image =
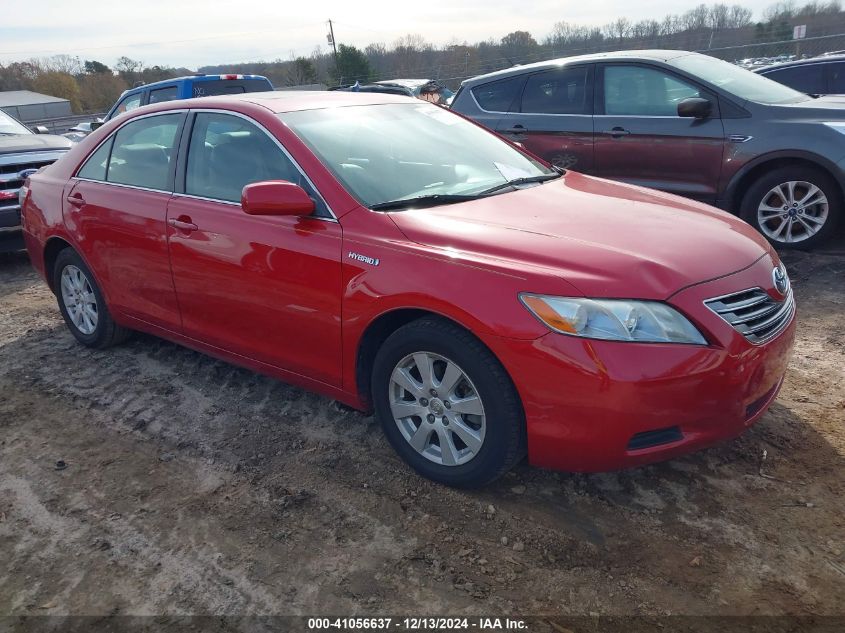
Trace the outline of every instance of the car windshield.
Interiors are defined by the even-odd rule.
[[[299,136],[355,197],[368,207],[404,200],[421,199],[444,202],[486,193],[490,190],[505,191],[509,182],[550,179],[557,174],[491,133],[435,105],[418,102],[404,104],[380,104],[299,111],[280,114],[281,120]]]
[[[30,130],[2,111],[0,109],[0,134],[31,134]]]
[[[726,91],[740,99],[763,104],[783,104],[794,103],[810,100],[809,96],[762,76],[722,60],[700,54],[690,54],[670,60],[670,64]]]

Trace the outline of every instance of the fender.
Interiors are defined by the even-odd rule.
[[[823,168],[833,176],[843,191],[845,191],[845,174],[836,163],[818,154],[802,150],[778,150],[758,156],[749,161],[732,176],[721,197],[715,205],[735,214],[739,212],[739,200],[734,203],[740,183],[753,169],[768,162],[785,159],[800,160],[813,163]]]

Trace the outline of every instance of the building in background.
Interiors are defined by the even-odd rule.
[[[0,108],[13,117],[25,123],[46,119],[73,116],[70,102],[68,100],[25,90],[16,91],[0,91]]]

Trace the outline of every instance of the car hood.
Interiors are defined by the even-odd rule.
[[[563,278],[586,296],[653,299],[665,299],[685,287],[733,273],[749,266],[771,250],[767,242],[747,224],[718,209],[664,193],[569,172],[564,177],[545,184],[464,203],[391,213],[391,218],[408,239],[429,246],[447,249],[453,257],[506,261],[514,270],[541,268]]]
[[[781,104],[770,106],[774,108],[781,109],[788,112],[793,112],[802,117],[802,118],[816,116],[824,118],[836,115],[838,110],[839,116],[834,116],[834,120],[845,118],[845,96],[841,95],[826,95],[791,104]]]
[[[70,140],[61,136],[53,135],[17,134],[15,135],[0,135],[0,153],[45,151],[54,150],[68,150],[74,145]]]

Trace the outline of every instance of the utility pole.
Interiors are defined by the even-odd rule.
[[[336,67],[336,70],[338,70],[338,60],[337,49],[334,35],[333,31],[333,27],[332,20],[330,19],[328,20],[329,30],[329,35],[328,39],[333,49],[334,59]]]

